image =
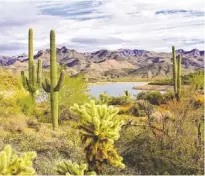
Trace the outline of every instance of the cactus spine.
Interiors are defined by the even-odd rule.
[[[177,99],[180,100],[181,92],[181,55],[178,56],[177,64],[178,62],[177,69]]]
[[[29,71],[28,79],[25,75],[24,71],[21,71],[21,74],[23,86],[25,89],[25,90],[29,91],[30,94],[34,103],[35,103],[36,99],[36,91],[40,88],[41,74],[42,68],[42,64],[41,60],[38,60],[37,66],[37,70],[36,67],[35,63],[34,65],[33,50],[33,30],[31,29],[29,29],[29,34],[28,41],[29,39],[28,50],[29,55],[28,62],[28,73]]]
[[[45,83],[42,84],[42,86],[45,92],[50,93],[51,112],[52,118],[53,129],[59,128],[58,127],[58,93],[62,85],[64,78],[64,71],[61,71],[60,77],[58,81],[57,77],[57,73],[56,48],[55,36],[55,32],[56,31],[52,30],[50,32],[50,83],[48,78],[45,79]]]
[[[175,96],[177,100],[180,100],[181,88],[181,61],[182,61],[180,53],[177,58],[176,60],[176,53],[174,45],[172,48],[173,65],[173,78],[174,90]]]

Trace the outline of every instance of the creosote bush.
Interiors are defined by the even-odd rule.
[[[154,105],[158,105],[162,104],[167,103],[175,98],[175,96],[174,92],[170,91],[168,91],[163,94],[161,92],[157,91],[150,91],[146,92],[140,92],[140,93],[136,95],[136,99],[139,100],[146,100],[150,103]]]
[[[101,93],[99,96],[98,104],[102,104],[115,105],[126,105],[130,103],[131,101],[130,94],[129,96],[128,92],[124,93],[127,95],[117,96],[119,97],[114,96],[110,96],[106,93]]]

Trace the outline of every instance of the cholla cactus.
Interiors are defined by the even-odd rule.
[[[102,174],[102,165],[109,163],[113,166],[123,168],[126,166],[122,162],[123,158],[118,155],[116,150],[114,147],[114,141],[120,138],[119,132],[123,123],[118,116],[119,109],[111,106],[103,105],[96,105],[94,101],[91,102],[81,106],[76,104],[70,109],[74,112],[80,117],[80,121],[78,127],[80,131],[82,141],[85,145],[86,160],[87,160],[89,166],[89,170],[94,170],[98,174]]]
[[[24,153],[20,156],[17,155],[12,153],[12,149],[10,145],[6,145],[8,146],[5,146],[4,150],[0,152],[0,175],[34,175],[36,174],[35,171],[32,166],[32,158],[33,160],[36,156],[36,153],[34,152],[30,152]]]
[[[76,163],[71,163],[73,162],[69,160],[65,160],[63,161],[57,165],[56,169],[55,169],[58,174],[63,175],[96,175],[96,173],[94,172],[87,172],[88,168],[88,165],[87,164],[83,164],[79,165]]]

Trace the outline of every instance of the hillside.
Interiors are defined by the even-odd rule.
[[[166,77],[172,75],[172,57],[171,53],[147,51],[148,50],[140,50],[120,49],[115,51],[101,50],[95,52],[91,52],[81,53],[75,50],[69,49],[64,47],[60,48],[57,48],[57,59],[60,65],[65,64],[68,71],[73,72],[71,74],[86,73],[89,79],[102,79],[106,77],[108,78],[133,77],[149,78],[162,77]],[[203,70],[204,66],[204,52],[197,49],[194,49],[190,51],[180,49],[176,52],[182,54],[182,63],[183,73],[193,72],[197,70]],[[17,70],[27,70],[27,55],[23,55],[10,57],[4,56],[0,56],[0,65],[8,69]],[[45,69],[49,67],[49,57],[50,53],[49,49],[38,51],[34,57],[36,60],[40,58],[43,60],[43,66]]]

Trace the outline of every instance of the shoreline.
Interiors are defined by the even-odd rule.
[[[146,81],[124,81],[126,82],[121,81],[117,82],[118,81],[114,82],[110,81],[105,81],[107,82],[95,82],[91,83],[93,82],[88,83],[88,86],[97,85],[110,84],[116,84],[114,83],[119,84],[123,84],[136,83],[148,83],[146,84],[150,83]]]
[[[143,86],[134,86],[133,89],[138,90],[143,90],[148,91],[146,90],[153,91],[168,91],[173,90],[173,86],[169,85],[147,85]]]

